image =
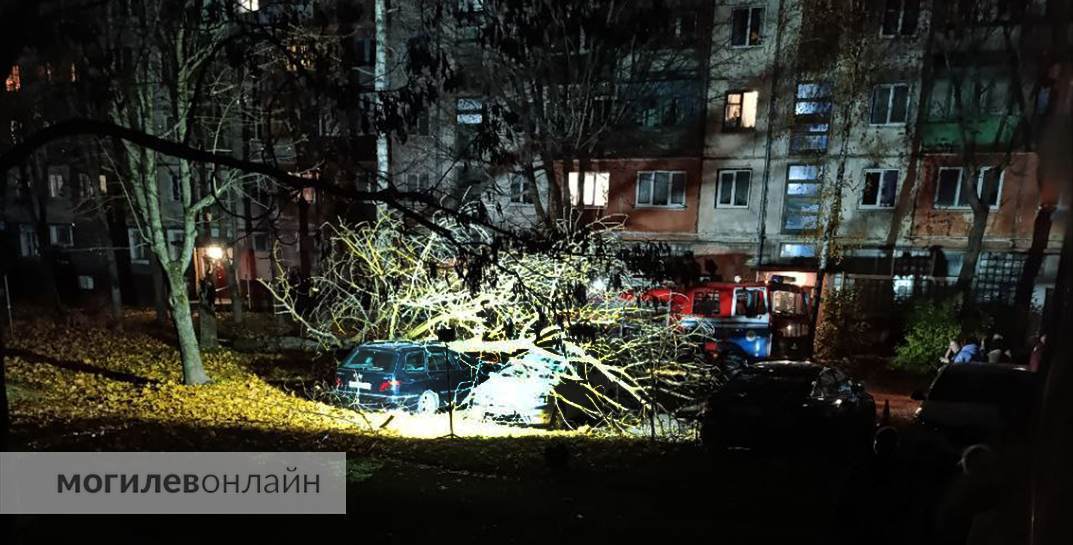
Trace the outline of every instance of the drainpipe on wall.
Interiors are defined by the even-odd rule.
[[[767,118],[764,170],[762,181],[762,194],[760,204],[758,232],[758,243],[755,269],[759,269],[763,262],[764,249],[766,236],[766,216],[772,152],[773,128],[775,117],[776,101],[780,63],[780,56],[784,9],[784,0],[780,0],[777,13],[775,52],[769,96],[769,106]]]

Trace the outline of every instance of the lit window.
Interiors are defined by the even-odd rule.
[[[819,167],[815,165],[789,165],[784,204],[784,213],[783,232],[799,232],[811,230],[817,227],[819,218],[821,185]]]
[[[885,37],[906,36],[913,35],[916,31],[919,12],[919,0],[886,0],[881,29],[881,35]]]
[[[304,187],[301,192],[301,197],[303,201],[310,204],[314,204],[316,201],[316,189],[313,187]]]
[[[793,133],[790,140],[790,151],[795,153],[806,152],[823,152],[827,151],[829,123],[832,108],[831,85],[826,82],[812,82],[808,83],[799,83],[796,88]]]
[[[18,65],[13,65],[9,74],[6,79],[5,86],[7,92],[18,92],[21,88],[21,82],[20,69]]]
[[[48,176],[48,183],[49,197],[54,198],[59,198],[63,195],[64,182],[62,174],[54,173],[50,173]]]
[[[586,172],[582,186],[579,188],[578,180],[579,172],[570,172],[568,176],[568,182],[572,203],[576,205],[580,204],[587,207],[606,207],[610,176],[609,172]]]
[[[743,208],[748,206],[748,202],[751,177],[751,170],[723,170],[719,172],[719,180],[717,188],[716,203],[716,208]]]
[[[888,208],[893,206],[897,188],[898,170],[892,169],[869,169],[864,172],[864,185],[862,191],[861,208]]]
[[[636,206],[671,207],[680,208],[685,206],[685,197],[686,175],[685,171],[642,171],[638,173]]]
[[[964,174],[964,169],[959,167],[943,167],[939,169],[934,206],[938,208],[970,208],[967,196],[962,193],[962,178]],[[992,209],[999,207],[1004,171],[994,175],[992,167],[981,167],[977,175],[976,186],[978,197]]]
[[[737,47],[744,47],[760,45],[762,42],[762,31],[764,12],[764,8],[758,7],[752,8],[741,8],[732,10],[731,31],[731,45]]]
[[[259,0],[238,0],[239,7],[248,12],[253,12],[259,10]]]
[[[73,233],[73,226],[69,224],[53,224],[49,226],[49,235],[50,243],[54,246],[67,248],[74,246]]]
[[[908,113],[909,93],[909,85],[901,83],[877,85],[874,89],[872,99],[870,121],[871,125],[902,125],[906,123]]]
[[[458,124],[467,125],[479,124],[483,122],[483,101],[478,98],[459,98],[456,105],[457,111],[457,120]]]
[[[780,257],[784,258],[807,257],[815,257],[815,249],[814,245],[795,243],[780,244]]]
[[[100,175],[98,180],[99,184],[99,189],[101,194],[107,194],[107,177],[104,175]]]
[[[726,94],[726,103],[724,113],[724,120],[723,124],[724,130],[755,128],[757,109],[758,95],[758,91],[748,91],[746,92],[735,92]]]
[[[510,194],[510,202],[514,204],[532,204],[533,201],[530,192],[530,185],[528,180],[523,176],[516,175],[511,177]]]

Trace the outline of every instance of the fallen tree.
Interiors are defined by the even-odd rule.
[[[561,355],[571,363],[554,395],[558,408],[616,428],[632,425],[639,419],[692,407],[720,379],[705,362],[696,342],[670,324],[664,308],[648,308],[629,295],[647,287],[626,267],[617,238],[599,225],[574,238],[538,245],[496,236],[476,226],[460,224],[450,217],[435,218],[439,229],[414,231],[388,213],[372,224],[326,226],[331,249],[321,264],[321,272],[299,287],[282,280],[268,286],[278,303],[327,350],[374,340],[391,339],[422,340],[449,339],[452,349],[499,360],[537,347]]]

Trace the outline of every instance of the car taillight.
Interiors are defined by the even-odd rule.
[[[379,387],[379,392],[384,392],[390,390],[397,390],[400,384],[399,380],[384,380]]]

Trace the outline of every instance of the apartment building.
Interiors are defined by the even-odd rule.
[[[708,113],[695,255],[715,258],[724,272],[749,277],[788,271],[804,283],[812,283],[824,242],[823,225],[839,201],[841,217],[829,243],[838,245],[837,282],[880,280],[888,300],[918,292],[929,282],[949,283],[959,274],[973,215],[961,191],[961,178],[974,165],[979,193],[990,205],[981,257],[976,270],[976,294],[984,300],[1010,303],[1031,247],[1041,253],[1034,303],[1042,305],[1047,287],[1053,285],[1065,208],[1058,190],[1069,176],[1068,163],[1051,157],[1045,174],[1038,169],[1042,153],[1063,154],[1038,142],[1069,140],[1056,132],[1068,115],[1068,85],[1058,84],[1060,66],[1008,66],[1008,42],[996,38],[1009,28],[1023,59],[1045,58],[1045,40],[1019,40],[1024,28],[1040,28],[1045,3],[995,3],[996,8],[903,0],[876,1],[874,12],[845,24],[832,19],[832,3],[787,1],[719,2],[715,10],[708,87]],[[865,32],[866,53],[852,58],[839,43],[839,33]],[[1052,132],[1014,140],[1024,117]],[[1017,93],[1033,102],[1027,105],[1014,104]],[[962,88],[963,103],[957,103],[953,87]],[[865,63],[865,70],[850,71],[853,62]],[[1041,209],[1049,218],[1041,228],[1038,218]],[[1037,72],[1054,75],[1036,80]]]

